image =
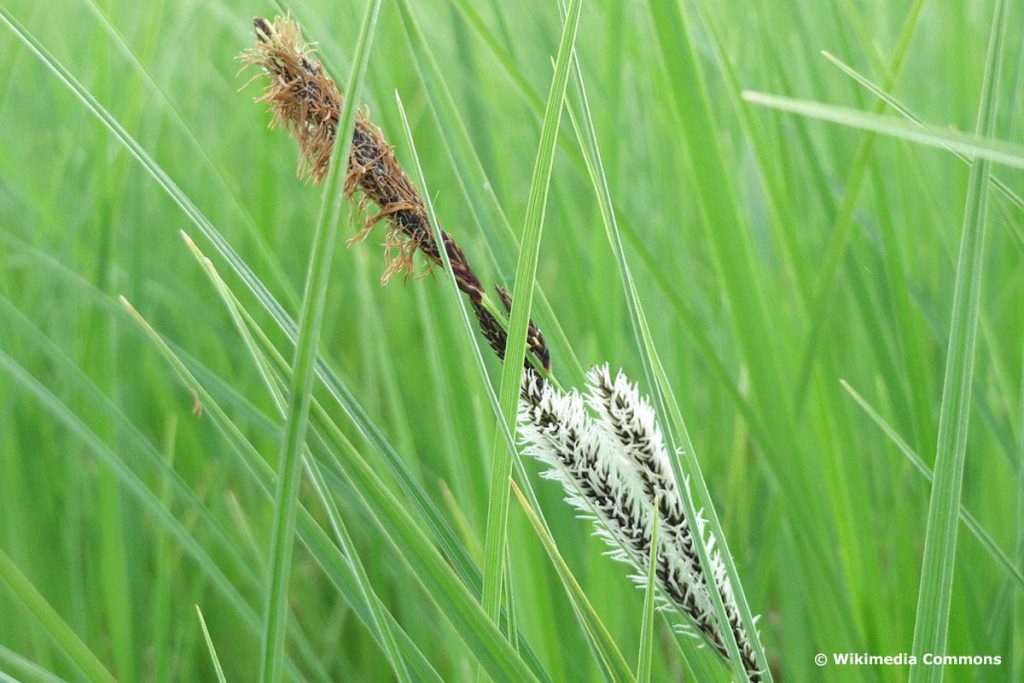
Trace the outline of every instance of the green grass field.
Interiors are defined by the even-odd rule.
[[[293,15],[342,89],[365,57],[359,97],[443,227],[456,238],[486,284],[505,284],[516,296],[509,329],[526,330],[527,310],[544,332],[560,386],[579,387],[593,364],[622,368],[653,398],[695,502],[729,543],[724,555],[757,621],[769,681],[1024,681],[1024,7],[1004,0],[732,0],[386,1],[368,24],[366,0],[247,4],[230,0],[0,0],[0,680],[240,681],[731,680],[737,669],[645,607],[653,594],[637,589],[534,461],[512,452],[500,425],[514,414],[519,364],[501,365],[480,336],[444,268],[382,286],[384,227],[346,248],[364,218],[355,201],[341,203],[336,245],[328,239],[341,176],[318,187],[296,178],[297,147],[270,119],[237,55],[254,44],[252,16]],[[833,654],[997,656],[999,664],[836,664]],[[525,498],[503,484],[509,470]]]

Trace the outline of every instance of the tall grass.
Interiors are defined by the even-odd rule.
[[[330,270],[343,203],[343,191],[356,116],[357,102],[360,95],[380,8],[380,0],[370,0],[358,35],[352,67],[346,90],[348,96],[335,124],[334,134],[343,143],[335,145],[330,157],[324,191],[324,198],[314,232],[298,327],[285,422],[278,463],[278,484],[274,499],[275,516],[271,539],[271,560],[261,667],[261,681],[279,681],[283,670],[283,651],[287,620],[287,601],[293,553],[296,514],[311,400]],[[255,20],[257,41],[273,44],[283,40],[280,34],[283,29]],[[258,61],[270,78],[292,81],[295,73],[278,74],[268,65]],[[280,53],[296,51],[297,45],[281,45]],[[271,60],[277,62],[284,59],[271,52]]]
[[[1013,2],[860,1],[486,3],[400,0],[382,5],[359,99],[422,194],[431,225],[453,235],[482,280],[512,291],[510,357],[530,357],[522,333],[533,319],[551,350],[551,379],[566,389],[584,386],[584,368],[607,361],[640,383],[678,452],[671,468],[726,546],[724,556],[746,629],[760,631],[768,673],[782,680],[905,681],[908,666],[817,667],[816,653],[995,655],[1002,663],[915,668],[922,680],[1011,680],[1024,668],[1021,559],[1024,289],[1023,9]],[[320,250],[326,285],[305,289],[320,207],[336,197],[295,177],[297,151],[244,90],[235,55],[253,44],[251,13],[284,14],[280,6],[109,0],[0,1],[0,210],[0,678],[52,680],[253,680],[266,668],[294,680],[537,680],[728,680],[739,675],[712,649],[672,630],[652,591],[639,591],[531,462],[510,449],[520,362],[499,365],[441,261],[431,277],[377,283],[385,267],[375,244]],[[367,1],[286,3],[338,83],[360,63],[357,40]],[[270,603],[283,624],[268,668],[261,653]],[[294,554],[268,552],[276,524],[289,544],[287,501],[294,500]],[[309,399],[305,439],[299,421],[287,398]],[[340,210],[342,237],[356,235],[361,219]],[[991,57],[993,15],[1006,35]],[[324,306],[319,336],[311,323],[318,298]]]

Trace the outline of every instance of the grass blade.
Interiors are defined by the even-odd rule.
[[[855,224],[854,214],[864,181],[868,176],[869,163],[873,157],[877,134],[870,132],[861,137],[846,182],[841,202],[837,205],[828,243],[825,248],[813,298],[809,306],[808,317],[811,327],[805,343],[797,378],[794,403],[798,416],[802,413],[808,393],[814,361],[820,349],[820,339],[830,315],[838,271],[845,254],[850,235]],[[907,15],[895,53],[887,70],[887,86],[891,88],[897,82],[922,12],[924,0],[916,0]],[[878,102],[873,113],[880,114],[884,111],[884,103]]]
[[[945,653],[956,554],[958,523],[969,422],[987,214],[990,162],[983,157],[972,164],[956,276],[940,416],[934,478],[930,500],[912,652],[920,657],[927,653]],[[978,136],[990,136],[994,127],[1008,2],[996,0],[977,125]],[[911,668],[911,683],[936,682],[942,680],[943,668],[921,664]]]
[[[478,227],[485,238],[492,261],[500,272],[512,270],[511,255],[519,252],[519,242],[506,214],[493,190],[493,184],[473,143],[467,126],[445,76],[434,55],[431,45],[412,10],[409,0],[399,0],[398,4],[416,67],[431,110],[458,181],[459,187]],[[584,372],[567,337],[542,288],[538,285],[535,294],[545,338],[553,355],[560,359],[560,366],[581,380]],[[542,104],[536,109],[539,120],[543,116]],[[568,145],[562,145],[571,155],[575,148]]]
[[[1024,146],[978,134],[973,135],[932,126],[920,126],[888,116],[870,113],[839,106],[746,90],[743,94],[744,99],[751,103],[808,117],[911,141],[928,146],[956,150],[970,156],[1018,168],[1024,168]]]
[[[0,578],[37,619],[51,638],[90,682],[112,683],[116,680],[96,656],[68,625],[57,612],[24,575],[4,551],[0,548]]]
[[[841,380],[842,386],[905,456],[914,467],[929,483],[933,483],[933,473],[924,461],[877,411],[854,389],[845,380]],[[1006,571],[1010,578],[1016,581],[1020,589],[1024,591],[1024,572],[1005,553],[971,513],[961,505],[959,513],[962,522],[981,544]]]
[[[611,681],[632,681],[636,680],[617,646],[593,608],[586,594],[580,586],[559,552],[554,540],[518,486],[512,481],[511,487],[556,570],[579,618]],[[654,593],[649,587],[647,593]],[[656,586],[653,581],[648,586]]]
[[[206,645],[208,649],[218,682],[221,683],[227,683],[220,661],[208,630],[206,622],[201,609],[198,604],[195,607],[198,618]]]
[[[311,406],[325,441],[329,441],[350,456],[345,460],[344,473],[351,479],[360,503],[392,546],[410,567],[416,567],[414,575],[455,628],[487,672],[497,680],[548,680],[542,669],[532,660],[527,662],[513,649],[494,624],[484,614],[476,599],[425,537],[421,528],[339,428],[331,422],[327,413],[314,396]],[[189,373],[161,339],[141,318],[137,318],[186,384],[200,392],[209,412],[230,429],[229,440],[240,442],[245,440],[230,423],[214,399]],[[299,519],[303,540],[315,554],[326,551],[328,544],[325,535],[307,513]],[[232,296],[232,307],[247,317],[246,321],[260,337],[260,342],[270,351],[272,346]],[[289,369],[283,357],[277,354],[273,359],[278,368],[276,381],[281,384]],[[429,664],[410,659],[422,679],[435,680],[437,675],[423,675],[424,669],[430,674]],[[352,595],[353,589],[341,590],[358,610],[362,603]],[[405,639],[405,651],[421,658],[413,645]],[[395,633],[404,637],[394,619],[385,613]],[[360,616],[368,625],[374,621],[364,608]],[[245,443],[250,458],[260,458],[253,448]],[[217,277],[218,290],[225,283]],[[262,470],[269,470],[261,460]]]
[[[4,7],[0,5],[0,19],[85,106],[132,155],[190,219],[257,299],[288,338],[294,343],[297,332],[296,325],[287,312],[259,278],[197,206],[154,159],[103,105],[29,32],[16,21]],[[403,492],[411,499],[419,514],[427,523],[464,581],[476,589],[480,584],[479,572],[455,534],[394,449],[348,388],[326,363],[321,360],[317,362],[316,372],[347,417],[351,419],[362,437],[371,443],[398,482]]]
[[[924,127],[925,123],[902,103],[887,92],[838,58],[827,51],[823,51],[822,55],[855,81],[881,100],[888,106],[905,118],[918,125]],[[1024,199],[1004,181],[993,174],[989,176],[993,185],[1003,194],[1005,198],[1019,210],[1024,211]],[[953,146],[943,145],[946,149],[967,165],[973,163],[969,156]],[[1011,221],[1011,227],[1021,230],[1017,223]]]
[[[180,130],[194,150],[212,171],[221,190],[228,198],[241,219],[248,237],[257,247],[261,261],[271,270],[276,283],[284,293],[288,304],[297,306],[297,296],[273,251],[249,210],[242,201],[237,192],[233,190],[220,167],[212,158],[176,105],[147,69],[139,57],[95,0],[81,0],[95,17],[113,45],[118,49],[165,106],[174,125]]]
[[[338,544],[349,564],[359,595],[366,607],[370,617],[368,625],[375,634],[391,664],[397,679],[403,682],[411,680],[383,606],[373,588],[355,547],[335,503],[328,490],[320,468],[307,447],[303,461],[307,471],[321,500]],[[239,305],[227,285],[220,277],[211,261],[205,257],[192,240],[183,231],[182,235],[187,245],[217,290],[254,361],[280,415],[284,418],[287,408],[287,402],[283,387],[265,355],[261,351],[251,333]]]
[[[651,546],[648,561],[648,571],[644,602],[641,620],[641,632],[636,679],[638,683],[650,683],[652,669],[654,646],[654,627],[656,584],[656,561],[658,546],[658,505],[653,506]]]
[[[65,680],[45,669],[35,662],[5,647],[0,644],[0,661],[4,661],[7,672],[16,671],[21,672],[20,678],[8,678],[15,683],[26,678],[39,683],[65,683]]]
[[[0,6],[0,19],[85,106],[132,155],[213,245],[290,341],[296,339],[296,325],[269,290],[196,205],[153,158],[59,60],[55,59],[37,39],[14,19],[6,9]],[[345,384],[321,358],[316,365],[316,372],[341,410],[353,423],[360,436],[369,442],[415,508],[415,518],[426,522],[441,549],[461,581],[471,592],[464,595],[443,577],[443,589],[454,591],[452,601],[465,608],[462,598],[479,593],[481,583],[480,574],[454,532],[394,449]],[[490,622],[481,621],[471,608],[466,608],[463,635],[475,644],[482,642],[481,656],[488,671],[519,680],[547,679],[544,671],[528,648],[523,649],[526,665],[495,638],[496,630]],[[247,468],[264,483],[273,481],[266,470],[266,464],[230,421],[224,420],[219,425],[233,446],[239,447]],[[137,318],[188,385],[193,388],[198,384],[162,339]],[[300,521],[306,534],[303,541],[324,552],[331,546],[309,516],[304,514]],[[327,555],[319,554],[318,560],[338,586],[344,585],[344,577],[332,572],[334,567]],[[210,394],[202,392],[204,404],[212,400]],[[410,537],[422,542],[422,532]],[[435,551],[426,545],[420,551]]]
[[[120,301],[144,331],[184,385],[199,394],[206,413],[213,418],[214,423],[238,455],[242,463],[268,497],[272,497],[274,489],[274,472],[231,420],[208,389],[199,381],[166,342],[125,299]],[[369,624],[373,621],[368,608],[359,598],[359,591],[348,578],[349,561],[340,552],[309,512],[300,506],[298,529],[300,537],[338,591],[350,604],[363,622]],[[390,614],[386,614],[391,630],[401,638],[407,661],[414,667],[421,680],[440,680],[427,661]],[[319,419],[325,419],[326,412],[314,398],[312,405]],[[283,374],[288,368],[285,358],[276,358]],[[382,488],[383,484],[373,483]]]
[[[284,437],[278,463],[279,476],[275,498],[275,516],[272,534],[270,576],[260,679],[265,683],[279,681],[281,677],[287,615],[287,599],[301,470],[318,347],[330,267],[343,200],[342,192],[355,122],[356,110],[380,8],[380,0],[370,0],[358,36],[344,104],[337,126],[336,138],[341,144],[335,144],[324,189],[324,199],[314,237],[299,323],[290,387]]]
[[[488,379],[486,367],[465,301],[458,290],[447,250],[440,251],[451,292],[458,305],[463,325],[473,351],[475,360],[495,416],[498,420],[500,432],[511,452],[515,452],[516,446],[512,432],[501,417],[499,400]],[[436,242],[442,243],[440,227],[426,182],[402,100],[396,92],[396,98],[414,168],[416,172],[419,186],[423,188],[423,195]],[[543,543],[550,534],[550,530],[541,510],[528,476],[520,460],[516,459],[515,464],[523,483],[522,489],[513,483],[517,495],[525,495],[531,520],[536,519],[543,533],[538,532]],[[586,604],[587,613],[578,605],[576,594],[568,589],[569,583],[578,587],[578,583],[568,566],[558,566],[559,576],[568,575],[563,580],[582,626],[590,635],[596,628],[607,636],[607,629],[593,610]],[[607,661],[624,661],[615,644],[610,638],[598,639],[591,635],[591,640],[598,655],[602,656],[607,668]],[[580,615],[584,614],[597,624],[592,625]]]
[[[684,481],[691,482],[697,503],[703,506],[711,532],[718,540],[723,563],[732,586],[743,627],[752,642],[763,680],[772,680],[758,632],[731,553],[705,482],[684,422],[658,354],[625,256],[591,119],[581,72],[576,67],[587,135],[582,142],[592,182],[599,199],[605,228],[619,267],[635,337],[659,414],[667,416],[669,429],[665,430],[673,453],[682,448],[683,464],[676,458],[670,459],[678,490],[687,490]],[[699,95],[699,103],[683,121],[688,136],[697,144],[706,146],[702,155],[706,172],[698,174],[702,180],[700,203],[705,214],[721,216],[731,229],[739,231],[738,240],[723,236],[718,229],[712,229],[712,236],[721,264],[732,264],[725,272],[734,316],[747,319],[738,321],[752,336],[748,341],[768,339],[763,306],[756,291],[749,290],[749,279],[755,275],[738,210],[717,146],[709,135],[711,114],[707,104],[707,92],[680,8],[651,3],[665,60],[673,60],[675,78]],[[759,381],[769,385],[779,385],[781,380],[772,359],[763,359],[763,350],[746,349],[749,363],[758,363]],[[741,680],[747,677],[734,634],[727,628],[724,638],[735,675]],[[719,624],[729,623],[722,597],[718,591],[710,591]],[[703,572],[712,576],[712,566],[704,545],[698,542],[695,546]],[[697,508],[690,496],[681,496],[687,519],[697,519]],[[776,401],[776,418],[785,423],[791,422],[789,413]],[[682,116],[682,103],[677,100],[678,114]]]
[[[532,303],[540,245],[558,130],[560,123],[571,61],[581,13],[582,0],[572,0],[564,24],[545,112],[539,146],[532,177],[520,253],[515,273],[513,295],[499,396],[503,419],[509,431],[514,434],[517,407],[526,349],[526,335]],[[502,583],[506,576],[506,533],[510,490],[509,485],[513,454],[503,437],[499,435],[494,444],[485,544],[484,578],[482,600],[486,613],[495,619],[499,613]]]

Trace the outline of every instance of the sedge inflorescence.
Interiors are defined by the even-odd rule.
[[[718,591],[725,606],[729,629],[737,642],[750,682],[761,679],[752,643],[741,623],[738,606],[718,550],[700,515],[692,525],[686,517],[681,496],[690,494],[676,486],[667,449],[652,406],[621,371],[613,378],[606,366],[593,368],[587,375],[587,395],[574,391],[560,391],[531,372],[525,373],[518,419],[519,432],[527,453],[551,468],[543,476],[560,482],[566,493],[566,500],[584,516],[596,522],[595,533],[611,547],[609,555],[634,567],[633,581],[645,588],[654,544],[654,570],[661,607],[684,614],[683,630],[696,631],[722,656],[728,658],[724,632],[717,620],[709,590]],[[703,543],[712,566],[710,578],[703,570],[694,544]]]
[[[586,393],[560,390],[550,379],[550,354],[540,331],[531,319],[527,333],[528,353],[521,385],[517,427],[525,452],[550,468],[543,476],[560,482],[571,505],[595,523],[595,532],[611,547],[610,555],[634,567],[633,581],[645,587],[652,560],[660,606],[682,616],[677,625],[702,639],[727,659],[726,637],[735,638],[749,682],[762,681],[751,637],[742,625],[738,604],[714,539],[699,514],[688,520],[682,498],[690,494],[685,481],[677,487],[666,445],[653,408],[621,371],[612,377],[607,366],[593,368],[586,376]],[[414,253],[422,253],[429,267],[443,264],[441,248],[445,248],[457,286],[471,302],[482,335],[499,358],[503,359],[508,334],[491,309],[482,283],[453,237],[441,229],[438,245],[421,196],[402,169],[380,129],[371,123],[366,110],[357,112],[344,186],[346,196],[357,196],[366,219],[350,243],[364,239],[378,223],[386,223],[384,283],[397,274],[412,275]],[[241,55],[245,63],[258,67],[269,81],[259,101],[269,104],[273,125],[286,128],[300,147],[299,175],[317,184],[327,174],[344,95],[314,56],[314,49],[303,41],[298,25],[288,17],[253,20],[258,44]],[[710,593],[716,590],[725,608],[727,623],[719,623]],[[511,311],[512,297],[504,288],[495,288],[504,310]],[[698,543],[710,559],[710,572],[705,572],[699,558]]]

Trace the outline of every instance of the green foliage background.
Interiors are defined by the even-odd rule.
[[[819,53],[825,49],[891,93],[929,124],[975,130],[995,1],[586,1],[576,47],[625,252],[675,397],[679,404],[777,679],[903,680],[907,667],[816,668],[814,653],[911,651],[931,487],[893,440],[839,381],[844,380],[927,465],[934,463],[960,237],[965,221],[969,167],[947,151],[759,107],[740,98],[747,89],[872,111],[878,100]],[[283,423],[229,311],[178,233],[187,231],[285,358],[293,347],[181,209],[82,103],[4,26],[0,40],[0,549],[105,667],[120,680],[211,680],[215,673],[193,606],[200,605],[228,680],[253,680],[258,670],[261,631],[240,615],[240,604],[262,615],[273,509],[228,438],[116,298],[123,294],[167,341],[259,454],[274,467]],[[230,243],[293,317],[297,315],[321,193],[295,178],[296,149],[283,131],[274,130],[234,56],[252,43],[251,17],[282,12],[268,3],[96,0],[4,0],[4,7],[117,119]],[[409,170],[413,167],[394,93],[400,93],[438,217],[488,282],[510,283],[521,229],[562,20],[557,2],[384,1],[362,98]],[[482,562],[495,417],[444,273],[379,287],[381,231],[334,257],[321,345],[323,356],[449,523],[475,563]],[[964,527],[959,530],[946,651],[1003,658],[999,667],[947,667],[947,680],[1020,680],[1024,666],[1024,534],[1022,358],[1024,354],[1024,206],[992,191],[987,223],[962,501],[1016,570],[1016,576]],[[573,123],[566,114],[559,134],[540,253],[535,318],[550,342],[556,375],[567,386],[581,383],[581,368],[605,361],[645,380],[622,288]],[[425,568],[401,557],[361,489],[342,469],[326,466],[331,494],[381,602],[444,681],[473,678],[475,657],[448,620],[453,608],[418,581]],[[320,680],[389,680],[393,674],[373,637],[309,548],[299,544],[290,587],[289,676]],[[522,639],[553,681],[600,680],[601,671],[541,542],[513,498],[509,537],[515,611]],[[643,598],[531,463],[525,463],[558,547],[627,662],[641,650]],[[0,591],[0,671],[20,680],[95,678],[68,660],[64,642],[32,614],[9,571]],[[345,81],[364,2],[305,0],[288,5],[336,78]],[[995,105],[994,138],[1020,143],[1024,134],[1024,12],[1011,4]],[[729,672],[656,620],[652,680],[688,677],[688,657],[724,680]],[[397,510],[425,522],[384,466],[379,444],[365,439],[321,385],[314,392],[355,450],[388,484]],[[165,509],[239,593],[233,601],[153,509]],[[690,37],[706,90],[692,86],[674,29]],[[992,172],[1014,191],[1024,192],[1020,170],[996,163]],[[307,481],[301,499],[324,530],[329,519]],[[900,73],[892,71],[908,16],[917,18]],[[344,443],[310,440],[315,457],[330,464]],[[497,389],[501,369],[488,356],[489,379]],[[712,112],[712,126],[701,128],[700,108]]]

